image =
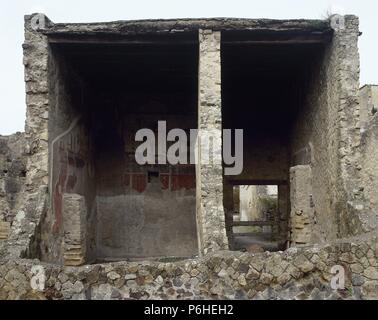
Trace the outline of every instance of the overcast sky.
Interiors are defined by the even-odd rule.
[[[324,18],[328,10],[342,14],[357,14],[360,18],[360,29],[363,33],[359,42],[361,61],[361,85],[378,83],[378,46],[377,41],[378,21],[377,17],[378,9],[378,2],[374,0],[255,0],[193,0],[187,1],[169,0],[45,0],[0,0],[0,41],[1,45],[0,56],[0,134],[9,134],[19,131],[23,131],[26,111],[23,75],[22,55],[23,31],[23,15],[37,12],[45,13],[54,22],[90,22],[120,20],[155,18],[189,18],[212,17],[263,18],[283,19],[290,18]]]

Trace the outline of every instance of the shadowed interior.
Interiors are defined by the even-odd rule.
[[[239,128],[244,130],[244,170],[239,176],[224,176],[224,204],[230,245],[236,249],[255,243],[255,235],[240,237],[232,233],[233,215],[233,185],[275,184],[279,186],[278,194],[279,200],[279,235],[274,249],[268,241],[265,247],[264,242],[256,241],[266,249],[273,250],[283,250],[289,240],[288,225],[290,212],[289,167],[311,163],[311,153],[310,146],[315,129],[311,117],[327,106],[318,107],[317,100],[310,100],[313,95],[317,95],[316,99],[327,93],[321,86],[321,77],[324,77],[320,68],[328,42],[326,38],[315,40],[296,34],[246,32],[222,32],[222,108],[224,128]],[[321,130],[328,131],[327,124],[319,122],[315,125],[323,126]],[[324,146],[317,150],[325,150]],[[324,164],[311,164],[320,166]]]
[[[64,193],[76,193],[84,196],[86,204],[86,244],[87,260],[92,261],[164,256],[189,257],[197,254],[195,171],[195,165],[172,165],[166,164],[140,165],[135,162],[135,151],[140,142],[135,142],[135,133],[140,129],[147,128],[153,130],[157,141],[158,120],[166,121],[168,131],[177,127],[186,131],[197,127],[197,89],[198,47],[196,35],[189,33],[179,37],[149,37],[113,42],[91,41],[51,42],[51,92],[55,100],[50,117],[50,133],[53,146],[52,177],[54,221],[52,221],[56,233],[63,233],[64,214],[71,214],[62,211],[62,197]]]

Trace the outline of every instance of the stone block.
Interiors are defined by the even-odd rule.
[[[314,210],[312,204],[312,173],[310,165],[300,165],[290,168],[290,185],[291,221],[291,242],[295,244],[296,243],[303,244],[311,242],[314,216]]]
[[[64,236],[64,261],[65,265],[75,266],[83,264],[85,262],[86,248],[86,217],[87,211],[84,197],[77,194],[66,194],[63,195],[63,214]]]

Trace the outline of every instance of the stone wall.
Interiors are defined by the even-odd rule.
[[[175,262],[155,262],[149,261],[100,264],[77,267],[66,267],[42,263],[36,260],[8,260],[0,259],[0,299],[111,299],[117,300],[128,299],[301,299],[378,299],[378,239],[373,237],[367,241],[360,241],[351,239],[323,246],[316,246],[308,248],[292,248],[284,252],[251,254],[242,252],[220,251],[209,254],[202,258]],[[333,290],[330,284],[334,273],[333,268],[336,264],[345,270],[345,289]]]
[[[0,136],[0,239],[7,239],[10,234],[10,227],[14,220],[16,223],[22,214],[23,194],[25,186],[26,174],[25,140],[23,133],[17,133],[10,136]]]
[[[260,185],[250,185],[248,186],[239,186],[240,190],[240,221],[264,221],[275,218],[274,214],[275,215],[278,208],[277,201],[278,201],[277,196],[278,195],[275,190],[273,194],[268,192],[268,188],[272,186]]]
[[[365,199],[361,177],[360,124],[360,111],[358,102],[359,98],[359,55],[358,48],[359,26],[359,19],[355,16],[344,16],[344,24],[335,27],[335,38],[334,43],[339,63],[337,69],[339,81],[336,87],[338,94],[339,107],[336,120],[339,133],[339,138],[337,158],[339,162],[340,168],[339,174],[341,183],[337,183],[338,187],[335,196],[337,200],[335,208],[338,216],[337,219],[339,227],[338,236],[342,237],[346,235],[364,233],[375,229],[377,225],[377,217],[365,205]]]
[[[42,20],[32,26],[31,22],[32,16],[25,16],[25,40],[22,47],[24,54],[23,63],[25,67],[26,113],[25,134],[25,146],[26,176],[22,198],[22,210],[18,211],[18,216],[15,223],[12,224],[10,234],[7,240],[0,243],[0,250],[3,256],[11,256],[18,257],[31,255],[36,256],[38,243],[40,238],[40,226],[41,220],[47,210],[48,190],[48,141],[49,91],[48,62],[49,50],[46,36],[40,33],[41,28],[39,26],[43,27]],[[47,18],[43,20],[46,22],[45,26],[50,23]]]
[[[370,121],[374,115],[378,110],[378,85],[366,85],[361,87],[359,92],[360,114],[360,125],[362,131],[366,130],[368,126]]]
[[[319,60],[313,61],[305,81],[308,87],[303,103],[308,106],[299,117],[293,137],[292,156],[300,150],[309,150],[311,155],[304,157],[305,163],[294,162],[293,165],[302,164],[311,164],[313,177],[312,181],[313,199],[316,219],[320,232],[318,240],[329,241],[333,238],[362,233],[374,229],[376,223],[370,224],[375,218],[364,205],[364,196],[360,173],[361,166],[359,108],[358,99],[359,58],[357,45],[359,33],[358,28],[358,18],[354,16],[336,17],[330,18],[334,31],[332,42],[326,46],[323,56]]]
[[[378,154],[377,150],[378,136],[378,115],[377,113],[370,118],[370,119],[366,124],[362,134],[361,145],[362,160],[361,165],[361,175],[363,180],[364,188],[364,194],[367,201],[367,206],[371,211],[373,215],[377,216],[378,212],[378,198],[377,194],[378,186]],[[369,220],[373,226],[375,222],[374,220]],[[361,105],[361,108],[365,107],[365,105]]]
[[[377,195],[378,183],[378,154],[377,150],[378,134],[378,114],[374,112],[374,106],[378,106],[378,93],[377,86],[366,86],[360,89],[360,102],[361,118],[365,120],[361,124],[362,139],[361,137],[361,151],[362,155],[361,168],[361,176],[363,181],[364,193],[366,200],[368,209],[376,215],[378,211],[378,199]],[[368,221],[372,226],[376,225],[376,220],[367,217]]]
[[[291,187],[290,192],[291,196],[290,197],[291,211],[290,218],[291,232],[290,236],[291,246],[294,246],[314,242],[314,235],[316,235],[314,209],[312,203],[312,171],[310,165],[301,165],[290,168],[290,185]]]

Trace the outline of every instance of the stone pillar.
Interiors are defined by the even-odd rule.
[[[310,243],[312,236],[312,229],[314,225],[314,212],[311,199],[312,199],[312,176],[311,167],[308,165],[301,165],[290,168],[290,192],[291,214],[291,242],[293,245]]]
[[[289,205],[289,189],[288,185],[278,185],[278,197],[279,229],[279,235],[281,239],[285,241],[289,240],[288,227]]]
[[[27,106],[26,113],[25,134],[26,138],[26,151],[28,154],[26,184],[28,189],[35,190],[40,186],[48,184],[48,120],[49,100],[48,67],[49,47],[47,37],[42,32],[50,23],[47,17],[42,14],[35,14],[31,16],[25,16],[25,39],[23,46],[25,73],[26,103]]]
[[[223,206],[222,149],[222,141],[221,86],[220,42],[220,32],[209,30],[199,30],[199,79],[198,114],[199,142],[201,147],[198,154],[198,164],[196,169],[197,179],[197,222],[199,239],[200,253],[203,254],[214,251],[228,248],[228,244],[225,227],[225,218]],[[208,148],[203,149],[203,142],[211,136],[212,137]]]
[[[331,26],[334,30],[332,45],[332,55],[329,61],[334,61],[333,81],[337,94],[337,116],[335,125],[338,131],[338,153],[335,161],[338,161],[338,179],[334,194],[330,196],[336,200],[333,207],[337,214],[338,237],[345,237],[371,231],[378,227],[378,218],[375,212],[366,206],[365,191],[366,184],[361,178],[361,132],[359,97],[359,75],[360,71],[358,45],[359,31],[359,20],[358,16],[348,15],[344,16],[334,15],[331,19]]]
[[[47,36],[42,33],[51,23],[43,14],[33,14],[24,17],[25,38],[22,46],[23,50],[23,62],[25,69],[24,75],[26,96],[25,149],[21,151],[26,154],[26,179],[23,199],[18,214],[21,220],[16,223],[12,222],[11,231],[8,237],[12,240],[11,250],[8,250],[12,256],[22,256],[26,251],[29,255],[32,248],[36,248],[38,240],[39,234],[36,230],[41,224],[46,208],[47,199],[48,171],[48,125],[49,93],[48,76],[49,48]],[[31,235],[38,235],[32,238]]]
[[[5,185],[6,185],[6,180],[4,176],[0,174],[0,240],[2,240],[7,239],[10,231],[10,223],[6,221],[6,218],[9,213],[10,210],[9,205],[7,199],[7,193]],[[4,158],[3,160],[0,153],[0,170],[2,171],[8,168],[5,165],[6,161],[6,157],[2,157]],[[0,147],[1,149],[1,144]]]
[[[85,200],[83,196],[76,194],[63,194],[63,214],[64,236],[64,265],[75,266],[85,264],[86,248],[85,236],[86,234],[86,216],[87,214]]]
[[[226,232],[228,240],[231,248],[232,245],[232,225],[234,212],[233,193],[233,185],[230,184],[225,181],[224,180],[223,197],[223,204],[225,215],[225,220]]]

